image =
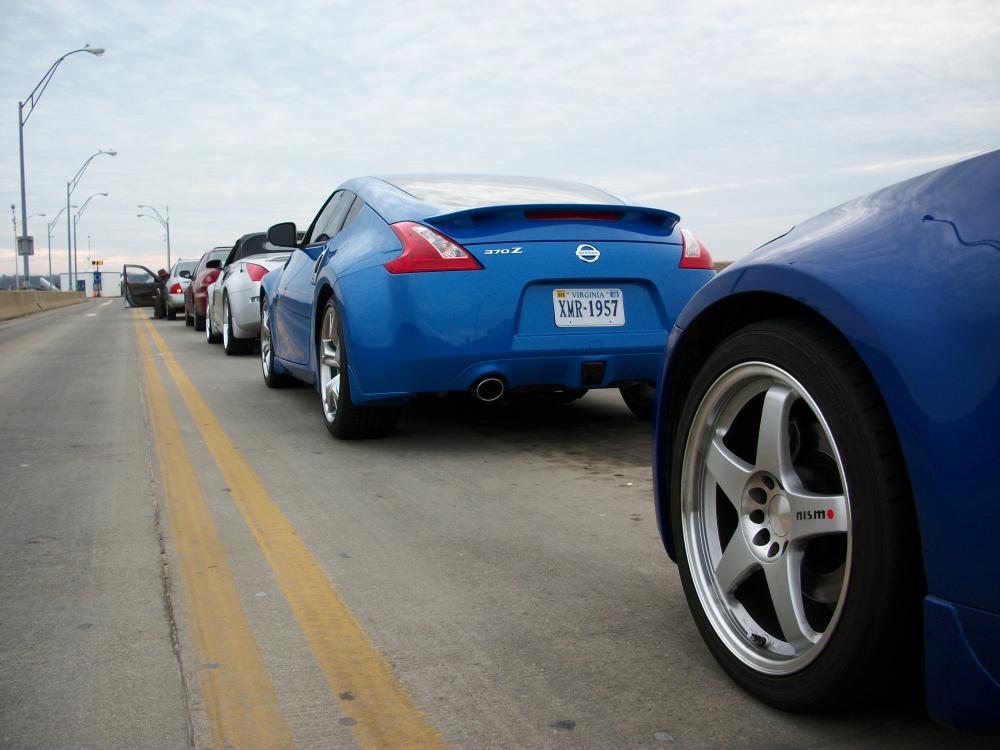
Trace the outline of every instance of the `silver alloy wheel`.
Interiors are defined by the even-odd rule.
[[[263,374],[265,379],[269,377],[271,366],[271,336],[268,305],[266,298],[263,298],[261,305],[261,357]]]
[[[708,621],[729,652],[756,672],[779,676],[797,673],[820,655],[836,628],[849,585],[852,542],[850,502],[842,461],[828,425],[813,398],[793,376],[771,363],[750,362],[736,365],[721,375],[707,390],[694,416],[684,449],[681,478],[681,526],[692,582]]]
[[[230,340],[230,312],[228,302],[228,297],[223,296],[223,322],[222,333],[223,345],[227,351],[230,347],[229,338]]]
[[[330,425],[335,421],[339,405],[341,386],[341,352],[337,320],[334,306],[330,305],[325,310],[321,328],[319,347],[319,358],[320,391],[324,415]]]

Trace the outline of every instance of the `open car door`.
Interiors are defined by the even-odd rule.
[[[152,271],[142,266],[125,264],[123,271],[125,300],[132,307],[154,307],[154,297],[158,288],[162,287],[162,283]]]

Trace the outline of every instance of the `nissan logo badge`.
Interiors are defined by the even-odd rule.
[[[576,250],[576,256],[581,260],[587,263],[594,263],[600,258],[600,251],[595,246],[588,244],[580,244]]]

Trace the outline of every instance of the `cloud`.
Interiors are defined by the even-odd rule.
[[[929,168],[944,166],[972,157],[986,151],[981,149],[975,151],[901,159],[889,161],[851,166],[838,169],[837,173],[863,173],[893,171],[906,169]]]
[[[398,3],[292,2],[266,6],[186,1],[144,5],[141,13],[122,0],[97,5],[79,0],[41,0],[5,8],[5,23],[20,32],[0,49],[0,101],[17,102],[60,54],[86,41],[109,50],[102,59],[79,55],[63,64],[25,132],[29,212],[54,212],[65,203],[65,181],[98,148],[118,148],[120,157],[91,165],[80,191],[109,191],[109,198],[89,209],[81,227],[101,253],[158,266],[165,262],[161,232],[154,223],[134,218],[136,203],[171,207],[173,255],[191,256],[282,219],[307,224],[334,186],[353,175],[427,171],[525,174],[578,180],[683,213],[719,257],[732,257],[767,239],[761,216],[784,225],[877,186],[889,174],[936,164],[941,155],[961,155],[993,145],[1000,112],[1000,8],[993,0],[946,2],[840,2],[826,7],[790,2],[700,0],[632,3],[626,8],[595,1],[570,4],[433,2]],[[0,199],[19,202],[16,131],[0,128]],[[0,273],[13,269],[13,232],[0,233]],[[65,237],[57,231],[52,240],[65,258]],[[47,238],[34,220],[36,247]]]

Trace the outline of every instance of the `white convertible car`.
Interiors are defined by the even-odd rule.
[[[252,351],[260,331],[259,293],[261,280],[267,272],[283,265],[289,256],[289,252],[280,250],[269,244],[264,233],[253,233],[242,236],[235,244],[223,265],[222,271],[217,279],[208,289],[206,320],[206,338],[209,343],[223,342],[225,352],[231,355],[248,353]]]

